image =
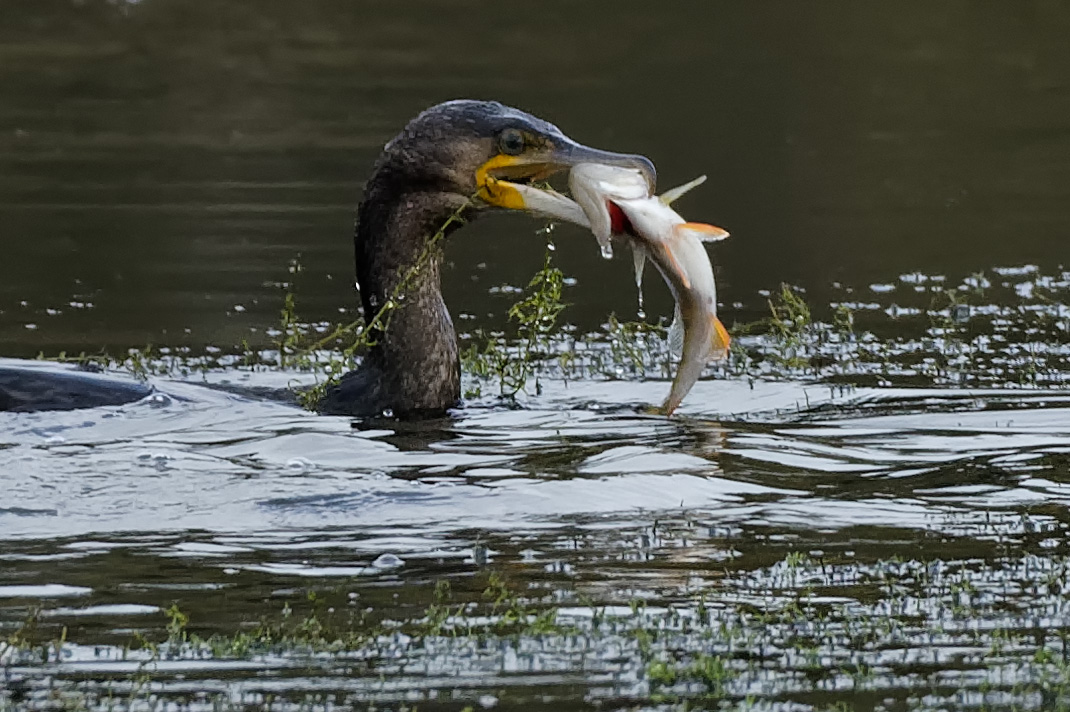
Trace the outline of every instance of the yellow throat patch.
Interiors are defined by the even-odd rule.
[[[490,175],[490,171],[520,163],[518,157],[504,154],[499,154],[484,163],[476,172],[477,196],[486,202],[502,208],[518,210],[526,208],[523,196],[507,181],[498,179]]]

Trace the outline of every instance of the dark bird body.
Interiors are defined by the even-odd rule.
[[[117,405],[141,399],[153,393],[151,387],[131,379],[124,379],[99,374],[79,367],[51,364],[43,362],[27,363],[12,359],[0,359],[0,411],[25,412],[47,410],[68,410],[109,405]]]
[[[417,263],[421,266],[406,286],[401,304],[391,312],[386,330],[373,335],[373,343],[357,368],[327,390],[319,404],[320,412],[355,416],[390,415],[402,417],[438,416],[460,401],[460,369],[455,330],[440,290],[441,243],[428,242],[459,209],[466,221],[488,208],[529,211],[511,183],[543,179],[580,163],[604,163],[638,168],[654,183],[653,165],[644,157],[599,151],[574,143],[553,125],[521,111],[493,102],[459,100],[433,106],[413,119],[382,151],[367,182],[358,211],[354,242],[356,274],[366,324],[371,322],[387,300],[396,295],[399,281]],[[115,405],[145,396],[149,389],[113,377],[114,389],[97,382],[80,397],[74,397],[67,386],[67,396],[57,399],[43,370],[0,364],[0,409],[39,410]],[[65,377],[70,384],[70,371],[55,372]]]

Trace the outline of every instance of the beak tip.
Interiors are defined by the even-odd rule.
[[[600,163],[638,170],[645,177],[652,195],[656,188],[656,170],[652,161],[643,155],[618,153],[593,149],[583,145],[569,142],[564,163],[570,167],[580,163]]]
[[[656,190],[656,169],[652,161],[644,156],[636,154],[635,158],[639,164],[637,167],[646,179],[652,195]]]

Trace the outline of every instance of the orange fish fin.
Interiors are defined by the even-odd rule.
[[[714,332],[711,341],[713,349],[712,353],[716,359],[725,358],[728,354],[731,341],[730,335],[721,321],[715,316],[712,317]]]
[[[673,226],[678,233],[690,235],[704,242],[711,242],[723,240],[730,235],[727,231],[719,227],[703,223],[691,222],[686,222]]]

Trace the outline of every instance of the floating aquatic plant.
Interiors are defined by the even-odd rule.
[[[1070,274],[997,269],[969,276],[956,286],[941,275],[907,274],[873,292],[883,301],[865,301],[847,286],[834,285],[844,296],[827,305],[809,303],[801,289],[785,285],[764,298],[766,317],[734,325],[730,358],[710,365],[708,373],[733,378],[806,380],[848,386],[858,385],[1051,387],[1070,384]],[[673,358],[665,342],[663,324],[620,320],[611,315],[598,331],[580,333],[563,319],[565,278],[549,249],[541,266],[510,309],[508,325],[502,333],[477,329],[461,336],[466,398],[492,392],[512,399],[527,388],[537,395],[546,380],[671,378]],[[444,225],[414,268],[399,278],[395,297],[388,299],[369,327],[359,319],[347,323],[303,322],[292,276],[301,271],[299,259],[290,263],[277,326],[268,332],[276,338],[274,350],[258,351],[244,342],[231,352],[211,346],[196,354],[187,347],[147,347],[118,354],[59,354],[51,359],[78,363],[90,369],[122,368],[140,378],[160,375],[189,377],[215,370],[278,369],[294,374],[294,391],[311,407],[330,383],[356,366],[361,352],[388,326],[392,312],[404,306],[403,290],[412,283],[449,225]]]
[[[125,645],[89,645],[85,631],[72,637],[60,620],[33,613],[0,640],[0,680],[17,680],[21,696],[0,693],[0,709],[7,711],[47,708],[122,710],[188,704],[193,709],[237,709],[236,690],[264,677],[285,679],[284,696],[321,688],[324,682],[345,680],[345,704],[364,706],[374,701],[393,709],[415,690],[450,689],[455,685],[444,664],[466,671],[475,688],[509,689],[514,705],[547,695],[559,702],[609,694],[626,706],[654,704],[743,709],[847,709],[861,695],[884,702],[866,709],[903,710],[990,708],[1064,711],[1070,708],[1070,626],[1065,615],[1068,562],[1063,554],[1038,555],[1028,536],[1019,542],[1000,538],[987,559],[860,558],[852,551],[782,551],[756,567],[725,561],[698,592],[669,591],[653,602],[614,588],[595,601],[582,589],[601,582],[529,584],[494,569],[458,579],[460,589],[443,580],[407,583],[405,599],[386,606],[352,605],[353,581],[328,589],[294,590],[276,613],[220,631],[207,628],[196,612],[176,602],[160,612],[158,624],[135,631]],[[659,551],[677,551],[674,538],[695,532],[661,527]],[[559,671],[571,675],[568,687],[545,686],[540,680]],[[1029,530],[1048,538],[1063,533],[1034,520]],[[508,672],[520,660],[528,660],[535,679],[526,682],[523,671]],[[248,683],[229,661],[252,662]],[[296,669],[316,670],[314,676],[286,676]],[[186,697],[204,681],[207,690],[200,697]],[[980,705],[963,705],[963,690]],[[109,663],[83,668],[79,660]],[[230,685],[217,685],[222,669]]]

